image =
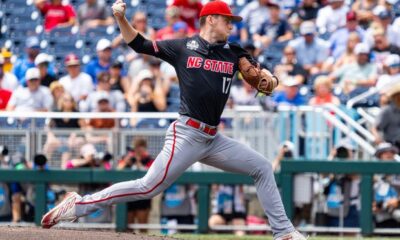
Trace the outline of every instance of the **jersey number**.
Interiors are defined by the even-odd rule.
[[[224,77],[223,78],[223,82],[222,91],[224,94],[228,94],[229,89],[232,81],[232,78]]]

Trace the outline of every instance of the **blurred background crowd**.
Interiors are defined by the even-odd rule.
[[[233,11],[243,17],[243,21],[235,24],[229,41],[239,43],[263,66],[279,77],[281,84],[272,96],[254,97],[257,93],[237,75],[232,87],[227,107],[232,109],[241,105],[257,105],[268,111],[274,111],[281,106],[321,106],[328,104],[356,107],[376,107],[379,111],[375,125],[369,129],[375,137],[375,158],[394,162],[400,143],[400,1],[396,0],[228,0]],[[0,111],[41,112],[177,112],[179,108],[179,80],[172,66],[150,56],[136,53],[124,43],[111,13],[112,0],[1,0],[0,5],[1,36],[0,73]],[[84,135],[69,133],[59,136],[48,130],[43,150],[44,155],[34,160],[51,159],[56,152],[61,154],[59,167],[64,169],[91,167],[146,170],[154,158],[148,151],[146,139],[134,138],[122,157],[99,151],[112,141],[109,135],[94,134],[93,130],[120,128],[165,128],[168,123],[153,119],[72,119],[64,118],[36,122],[37,126],[49,129],[80,129],[86,131]],[[296,224],[317,224],[331,226],[359,227],[359,177],[351,175],[339,176],[319,176],[303,175],[295,178],[303,192],[294,193],[296,204]],[[127,17],[133,26],[146,37],[153,40],[167,40],[191,36],[198,33],[198,16],[204,2],[196,0],[127,0]],[[230,223],[239,224],[245,223],[264,224],[266,219],[248,216],[249,195],[254,196],[254,192],[242,186],[213,186],[213,215],[210,219],[209,225]],[[373,210],[376,214],[375,225],[383,227],[398,227],[400,219],[398,192],[400,188],[396,176],[381,176],[376,179]],[[194,223],[196,186],[173,185],[162,197],[161,212],[162,222],[171,224]],[[3,185],[3,194],[13,200],[0,206],[0,220],[28,221],[29,208],[21,209],[22,201],[30,207],[29,188],[19,184]],[[141,201],[129,206],[129,221],[143,223],[148,222],[152,201]],[[353,159],[354,146],[345,141],[336,144],[327,159]],[[280,159],[297,157],[291,141],[282,144],[273,163],[275,169],[279,171]],[[0,128],[22,128],[31,126],[29,119],[1,118]],[[13,168],[34,168],[39,167],[12,152]],[[63,191],[53,190],[49,194],[49,208]],[[81,186],[79,190],[81,194],[98,189],[104,186]],[[91,217],[101,222],[110,220],[110,212]],[[329,179],[318,187],[313,184],[321,179]],[[230,121],[221,123],[221,128],[230,128]],[[3,147],[2,158],[8,155]],[[1,165],[10,166],[4,160]]]

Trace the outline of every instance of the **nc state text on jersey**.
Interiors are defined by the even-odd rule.
[[[220,73],[234,74],[233,73],[233,69],[234,63],[223,61],[208,59],[204,59],[200,57],[190,56],[189,55],[187,62],[187,68],[199,68],[203,67],[204,70]]]

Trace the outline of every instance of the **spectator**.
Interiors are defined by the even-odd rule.
[[[99,113],[106,112],[112,112],[116,111],[111,107],[109,93],[105,92],[98,92],[97,97],[97,102],[96,100],[97,105],[95,109],[94,108],[94,112],[101,112]],[[115,125],[115,121],[114,119],[106,118],[91,118],[89,122],[89,126],[95,129],[109,129],[114,127]]]
[[[63,4],[61,0],[49,0],[51,1],[43,0],[35,0],[35,4],[38,9],[41,13],[44,19],[44,28],[46,32],[48,32],[55,28],[68,27],[73,26],[76,21],[76,15],[72,5],[68,4]]]
[[[179,14],[180,12],[178,7],[174,6],[171,6],[167,8],[165,12],[165,16],[166,26],[160,29],[156,32],[156,40],[163,40],[172,39],[173,37],[173,25],[180,20],[180,16]]]
[[[7,111],[22,111],[26,112],[33,111],[49,111],[53,103],[53,100],[50,92],[48,88],[40,85],[40,74],[38,68],[31,68],[26,71],[25,78],[27,82],[27,87],[20,86],[12,95],[8,103],[7,107]]]
[[[0,78],[0,111],[1,111],[5,110],[10,99],[11,98],[12,92],[7,89],[5,89],[1,86],[3,85],[2,82],[4,81],[3,78]]]
[[[398,29],[396,29],[395,25],[391,25],[392,17],[390,13],[384,6],[380,5],[376,6],[373,11],[374,17],[373,22],[371,22],[368,29],[367,29],[365,37],[366,37],[366,41],[371,48],[373,48],[372,47],[374,43],[374,33],[377,29],[382,28],[386,37],[389,42],[390,43],[396,45],[400,47],[400,42],[399,38]]]
[[[385,66],[387,73],[380,76],[376,85],[377,88],[380,92],[380,106],[382,107],[388,103],[390,101],[384,93],[390,89],[393,86],[399,83],[400,83],[400,57],[399,55],[391,54],[385,60]]]
[[[41,85],[44,86],[49,87],[52,82],[57,80],[55,76],[53,74],[49,73],[49,64],[51,61],[50,56],[45,53],[40,53],[35,59],[35,66],[39,69],[40,75]]]
[[[315,36],[316,32],[315,26],[313,22],[309,21],[306,21],[301,24],[300,28],[300,32],[302,36],[290,41],[288,45],[295,49],[297,55],[297,59],[300,65],[302,65],[304,69],[308,71],[309,74],[315,74],[320,72],[322,65],[323,61],[327,59],[329,55],[329,46],[327,42]]]
[[[243,187],[243,185],[215,185],[212,189],[212,202],[214,206],[212,208],[212,214],[208,221],[209,227],[214,227],[220,225],[225,225],[229,224],[235,226],[242,226],[246,225],[246,220],[247,214],[245,198]],[[244,236],[245,232],[242,230],[235,230],[234,234],[238,236]]]
[[[396,228],[400,226],[399,221],[400,221],[399,214],[399,196],[396,187],[399,187],[399,179],[398,175],[387,175],[385,176],[379,176],[376,180],[374,186],[374,191],[375,191],[373,204],[372,206],[374,217],[376,227],[383,228]],[[375,153],[375,157],[380,160],[384,162],[388,162],[395,161],[395,156],[398,152],[398,149],[390,143],[380,143],[377,148]]]
[[[293,33],[290,26],[286,20],[286,19],[282,18],[280,11],[280,6],[276,3],[269,2],[268,5],[270,16],[268,20],[262,23],[259,29],[253,36],[253,40],[255,43],[255,45],[261,46],[265,48],[269,46],[272,42],[284,42],[293,39]]]
[[[356,54],[354,53],[354,49],[357,44],[360,43],[360,38],[359,34],[355,32],[350,32],[348,38],[347,37],[346,49],[340,54],[336,60],[334,57],[327,58],[329,59],[324,63],[323,67],[323,71],[327,72],[331,72],[343,66],[355,63],[357,58]]]
[[[232,86],[231,91],[231,97],[235,106],[240,105],[257,105],[259,104],[259,100],[253,96],[257,95],[257,90],[247,83],[246,81],[242,80],[240,85],[236,85]]]
[[[361,41],[364,39],[364,35],[365,33],[363,29],[359,26],[358,25],[356,12],[350,11],[346,14],[346,23],[345,27],[339,29],[333,32],[329,39],[330,47],[332,54],[333,58],[337,60],[346,50],[349,37],[352,32],[356,33]]]
[[[348,5],[344,4],[344,0],[328,0],[328,5],[322,8],[318,11],[318,13],[316,21],[316,25],[320,34],[330,34],[342,27],[345,26],[346,22],[346,14],[349,10]]]
[[[85,32],[86,29],[95,28],[101,26],[110,26],[114,24],[114,21],[109,7],[106,6],[103,1],[99,0],[87,0],[79,6],[77,14],[79,24],[81,28],[81,31]]]
[[[330,177],[330,181],[325,191],[327,202],[328,226],[333,227],[340,227],[340,221],[343,221],[343,227],[359,227],[360,194],[360,179],[358,175],[337,175]],[[331,152],[328,158],[330,160],[335,159],[344,161],[353,159],[354,155],[353,153],[354,147],[347,139],[343,139]]]
[[[258,30],[262,23],[267,21],[269,18],[269,11],[267,5],[269,1],[270,0],[255,0],[246,4],[245,6],[239,14],[243,19],[242,21],[244,26],[243,26],[241,34],[241,40],[243,41],[247,41],[252,39],[251,36]]]
[[[374,86],[376,82],[377,78],[377,68],[376,64],[370,62],[370,52],[368,46],[364,43],[358,43],[355,48],[354,51],[357,57],[356,63],[347,65],[344,65],[332,73],[330,76],[331,81],[337,79],[342,89],[344,94],[348,94],[357,88],[362,87],[367,87]]]
[[[109,100],[110,107],[112,111],[123,112],[126,110],[126,106],[125,102],[124,97],[121,91],[117,90],[111,90],[111,77],[110,73],[106,72],[102,72],[98,74],[98,83],[96,91],[90,93],[85,101],[81,101],[79,105],[80,112],[91,112],[95,111],[98,107],[99,96],[103,96],[107,95],[107,99]]]
[[[147,149],[147,141],[142,138],[136,138],[133,142],[133,148],[128,150],[128,152],[118,164],[117,169],[129,169],[147,171],[151,165],[154,160],[150,155]],[[131,223],[146,224],[149,222],[149,216],[151,208],[151,199],[147,199],[128,203],[128,223],[133,224]],[[146,233],[148,230],[142,229],[141,230],[142,233]]]
[[[387,90],[386,94],[390,100],[390,104],[384,107],[381,111],[376,121],[375,126],[372,130],[373,135],[374,134],[376,143],[380,143],[384,141],[391,143],[398,148],[400,148],[400,104],[400,83],[397,83]]]
[[[296,56],[296,52],[294,48],[290,46],[286,46],[283,51],[283,56],[281,60],[281,63],[276,66],[275,69],[275,73],[279,78],[280,79],[284,79],[287,77],[293,77],[300,83],[306,83],[307,75],[308,75],[306,70],[298,63]]]
[[[55,81],[51,83],[49,89],[52,95],[53,99],[53,105],[51,109],[52,111],[56,111],[58,108],[58,103],[60,99],[65,92],[65,90],[63,86],[57,81]]]
[[[74,132],[68,135],[64,135],[57,137],[55,133],[50,130],[55,129],[66,129],[75,130],[83,128],[85,123],[82,119],[70,118],[55,118],[50,121],[49,128],[47,132],[47,137],[45,145],[43,147],[43,151],[49,159],[52,159],[54,152],[61,153],[61,156],[56,156],[61,158],[61,162],[63,163],[71,158],[72,152],[79,146],[83,144],[83,138],[76,136],[78,135]],[[59,112],[63,112],[67,113],[72,112],[77,112],[77,106],[71,94],[67,93],[63,93],[59,98],[57,102],[57,108],[53,111]]]
[[[185,23],[187,22],[179,21],[173,24],[175,25],[172,26],[173,30],[173,39],[178,39],[186,37],[188,34],[188,25]]]
[[[386,57],[391,54],[395,54],[400,55],[400,48],[390,43],[389,42],[382,28],[377,28],[373,31],[374,43],[372,49],[373,56],[374,58],[374,62],[378,64],[379,70],[381,70],[380,72],[382,72],[383,65]]]
[[[71,53],[66,56],[64,61],[68,74],[60,79],[59,82],[63,85],[64,89],[74,97],[75,102],[79,103],[81,100],[85,100],[90,93],[94,90],[94,87],[92,79],[87,73],[81,71],[79,58],[74,54]]]
[[[91,76],[95,84],[97,84],[98,78],[97,80],[97,75],[101,72],[108,72],[112,62],[111,63],[112,53],[111,42],[107,39],[103,38],[98,41],[96,47],[97,54],[97,58],[96,58],[92,60],[87,64],[85,68],[85,72]]]
[[[351,9],[357,13],[359,25],[365,29],[368,27],[373,18],[374,17],[372,12],[375,7],[379,5],[379,0],[356,0],[353,4]]]
[[[110,78],[111,90],[117,90],[124,94],[124,95],[127,94],[129,87],[130,80],[129,79],[127,76],[122,76],[123,66],[122,62],[116,61],[111,65],[110,70]]]
[[[332,83],[328,77],[326,76],[321,75],[316,78],[314,84],[314,88],[315,96],[310,99],[309,101],[309,105],[316,106],[324,105],[325,104],[329,104],[340,105],[340,101],[337,97],[332,94]]]
[[[299,86],[300,84],[296,79],[292,78],[285,78],[282,83],[284,87],[282,91],[277,92],[272,97],[274,102],[278,105],[285,105],[298,106],[306,104],[305,100],[299,91]]]
[[[6,48],[2,48],[1,51],[1,55],[4,59],[3,71],[6,73],[8,73],[12,72],[13,67],[13,63],[11,59],[13,55],[11,51],[10,51]]]
[[[318,12],[319,8],[318,4],[316,0],[304,0],[296,6],[288,16],[292,25],[297,27],[304,21],[314,21],[317,17]]]
[[[17,59],[16,63],[15,63],[13,72],[18,79],[21,85],[25,85],[25,74],[28,69],[31,68],[35,67],[34,61],[37,55],[38,55],[40,51],[39,39],[35,36],[31,36],[26,39],[25,46],[26,55],[23,56]]]
[[[193,32],[197,31],[197,24],[199,17],[200,12],[203,6],[200,0],[174,0],[171,6],[175,6],[179,8],[180,15],[180,19],[187,23],[188,26],[191,32]]]
[[[10,72],[5,72],[3,67],[4,65],[4,59],[1,55],[0,58],[0,89],[11,91],[11,92],[18,88],[18,84],[19,86],[18,80],[14,74]]]

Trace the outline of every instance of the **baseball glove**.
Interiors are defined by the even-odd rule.
[[[241,73],[245,81],[260,92],[261,92],[267,95],[271,95],[274,89],[278,86],[279,82],[278,78],[266,69],[261,69],[257,66],[255,66],[245,57],[241,57],[239,60],[239,70]]]

